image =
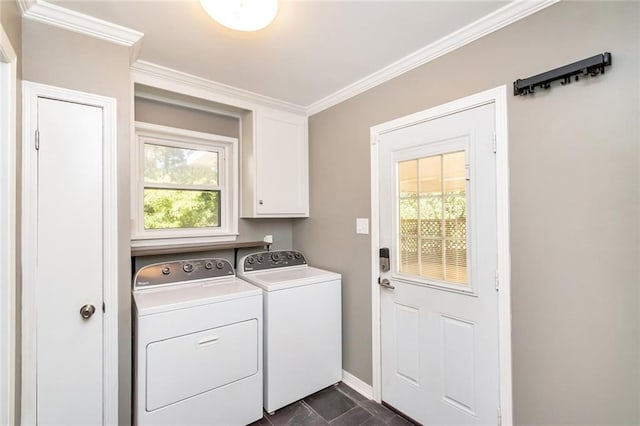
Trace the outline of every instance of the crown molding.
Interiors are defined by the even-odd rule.
[[[131,29],[106,21],[52,4],[42,0],[17,0],[22,11],[23,17],[79,33],[91,36],[117,44],[132,47],[137,51],[140,43],[144,34],[138,31]]]
[[[17,57],[10,40],[4,30],[0,22],[0,62],[10,63],[14,61]]]
[[[134,82],[207,100],[231,106],[242,109],[251,110],[257,105],[275,108],[298,114],[306,115],[306,107],[263,95],[243,89],[210,80],[190,74],[145,61],[137,61],[131,66],[132,78]]]
[[[444,37],[379,70],[307,106],[305,111],[309,116],[320,112],[392,79],[457,49],[554,4],[560,0],[515,0],[499,9]]]
[[[17,3],[23,15],[33,6],[36,4],[37,0],[16,0]]]

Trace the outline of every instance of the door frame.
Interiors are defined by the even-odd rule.
[[[499,358],[500,416],[503,425],[513,425],[512,388],[511,326],[510,287],[511,283],[510,266],[509,195],[508,132],[507,109],[507,87],[504,85],[377,125],[370,128],[371,158],[371,282],[372,304],[372,353],[373,375],[373,399],[380,403],[382,391],[380,289],[377,280],[379,273],[379,237],[380,233],[379,212],[379,139],[382,134],[435,119],[480,106],[493,103],[495,107],[496,189],[497,221],[497,249],[498,261],[496,283],[499,287],[498,297],[499,335]]]
[[[0,24],[0,91],[4,94],[0,100],[0,239],[0,345],[3,349],[0,353],[0,424],[15,424],[15,382],[16,324],[16,202],[16,124],[17,102],[16,92],[17,78],[17,56],[3,27]]]
[[[103,424],[118,424],[118,274],[117,243],[118,239],[117,204],[117,140],[116,99],[27,81],[22,81],[23,96],[22,159],[22,361],[22,394],[21,423],[26,424],[36,424],[36,319],[35,278],[33,272],[36,268],[37,224],[37,156],[34,144],[37,125],[38,98],[43,97],[56,100],[83,104],[102,108],[103,118],[103,300],[106,307],[103,319]]]

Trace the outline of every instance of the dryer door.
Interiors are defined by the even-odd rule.
[[[245,321],[186,335],[152,343],[147,346],[147,388],[146,411],[150,412],[158,409],[256,374],[258,370],[258,323],[256,319]]]

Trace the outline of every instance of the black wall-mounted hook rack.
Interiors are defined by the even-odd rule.
[[[589,76],[593,77],[605,73],[605,67],[611,65],[612,58],[611,53],[606,52],[586,59],[545,72],[532,77],[516,80],[513,84],[515,96],[522,95],[533,94],[536,87],[546,89],[550,89],[552,81],[561,80],[562,85],[570,84],[573,77],[577,82],[581,76]]]

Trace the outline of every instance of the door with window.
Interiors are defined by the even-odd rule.
[[[496,424],[499,414],[498,299],[495,282],[497,264],[495,155],[493,149],[495,114],[493,103],[382,134],[379,143],[380,245],[390,250],[390,271],[381,272],[381,332],[382,400],[422,424]]]

